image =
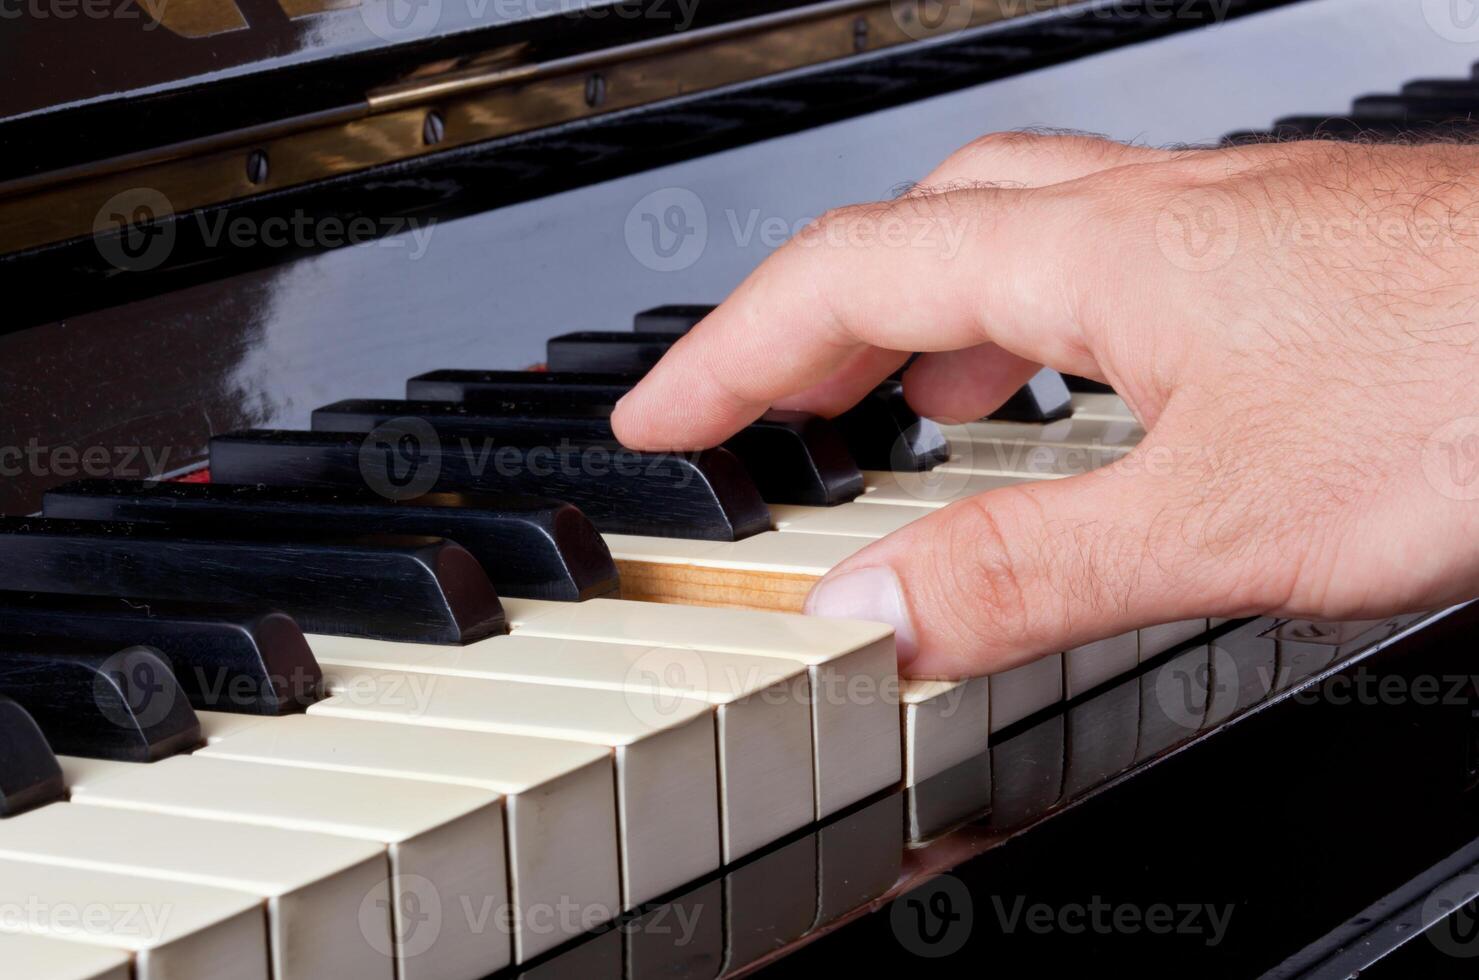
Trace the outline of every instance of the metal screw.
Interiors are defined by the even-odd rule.
[[[423,127],[423,141],[427,146],[435,145],[441,142],[445,135],[445,123],[441,114],[434,110],[427,113]]]
[[[603,75],[599,73],[593,73],[586,79],[585,94],[585,100],[588,107],[595,108],[604,103],[606,96],[606,81]]]
[[[252,150],[247,159],[246,173],[249,181],[254,185],[263,183],[267,180],[269,173],[269,162],[266,150]]]
[[[852,25],[854,50],[859,53],[867,48],[869,36],[869,23],[865,17],[857,17]]]

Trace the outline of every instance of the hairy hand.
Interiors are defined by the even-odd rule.
[[[988,136],[958,151],[906,197],[833,211],[773,256],[671,352],[618,407],[613,424],[626,444],[649,450],[713,446],[773,405],[837,414],[919,350],[905,377],[906,396],[921,414],[954,421],[989,413],[1042,364],[1111,383],[1149,431],[1123,460],[1082,475],[999,489],[952,505],[858,552],[814,588],[808,612],[894,621],[906,673],[945,677],[994,671],[1154,622],[1269,612],[1329,619],[1375,617],[1471,597],[1479,587],[1479,148],[1455,145],[1377,147],[1316,142],[1165,152],[1082,137]]]

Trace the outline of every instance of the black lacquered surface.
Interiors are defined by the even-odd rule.
[[[365,488],[367,482],[381,493],[415,495],[428,491],[541,494],[574,503],[601,531],[733,541],[770,528],[769,511],[739,460],[722,448],[687,454],[640,454],[613,443],[579,447],[499,445],[488,439],[466,435],[443,439],[427,423],[414,419],[377,429],[372,440],[361,434],[273,430],[249,431],[218,436],[211,441],[212,478],[231,483],[261,483],[285,486]]]
[[[35,720],[55,753],[130,762],[149,762],[192,749],[202,740],[198,719],[165,660],[150,647],[70,640],[0,638],[0,694],[15,700]]]
[[[572,601],[615,592],[618,587],[616,567],[598,532],[579,510],[567,503],[538,497],[493,496],[470,493],[425,493],[403,499],[369,490],[287,487],[248,484],[81,480],[47,493],[43,509],[47,517],[155,523],[202,532],[304,537],[398,534],[445,538],[465,548],[481,564],[499,595]]]
[[[829,506],[851,500],[863,491],[863,478],[839,432],[824,418],[798,412],[770,411],[723,444],[738,457],[767,503]],[[315,431],[367,432],[398,419],[415,418],[424,420],[452,439],[459,433],[476,434],[503,444],[531,446],[567,442],[575,446],[613,443],[616,439],[608,418],[595,407],[587,414],[578,394],[569,405],[552,398],[547,409],[476,410],[465,404],[445,402],[346,400],[315,410],[312,421]],[[545,386],[539,393],[552,394],[556,386]]]
[[[11,816],[32,808],[66,798],[66,788],[60,767],[51,748],[44,735],[26,710],[9,697],[0,695],[0,818]]]
[[[198,601],[141,600],[111,597],[27,592],[0,592],[0,642],[33,638],[148,645],[167,661],[182,691],[195,709],[266,715],[300,712],[322,694],[322,673],[297,623],[285,613]]]
[[[461,547],[439,538],[384,535],[339,538],[237,537],[203,535],[146,524],[58,519],[0,518],[0,589],[225,603],[283,609],[307,631],[431,643],[463,643],[506,631],[502,608],[480,564]]]

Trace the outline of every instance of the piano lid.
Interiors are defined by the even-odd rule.
[[[96,101],[148,94],[306,63],[444,38],[471,31],[505,29],[544,20],[613,19],[614,8],[632,6],[624,0],[16,0],[27,15],[7,23],[4,59],[0,66],[0,121]],[[697,0],[682,0],[681,10],[691,11]],[[681,18],[679,0],[665,0]]]
[[[0,84],[0,256],[98,235],[131,233],[176,215],[486,142],[977,30],[1037,15],[1098,9],[1103,0],[962,0],[942,8],[932,0],[728,0],[719,6],[691,0],[8,0],[49,14],[12,22]],[[58,4],[115,14],[61,19],[50,16]]]

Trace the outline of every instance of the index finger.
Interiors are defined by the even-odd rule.
[[[694,449],[718,444],[766,411],[775,401],[814,386],[868,347],[907,352],[952,350],[992,341],[1032,361],[1074,365],[1085,356],[1073,322],[1068,268],[1075,239],[1071,210],[1049,190],[971,188],[848,208],[829,213],[767,259],[723,304],[678,342],[616,408],[612,420],[618,438],[629,447],[646,450]]]

